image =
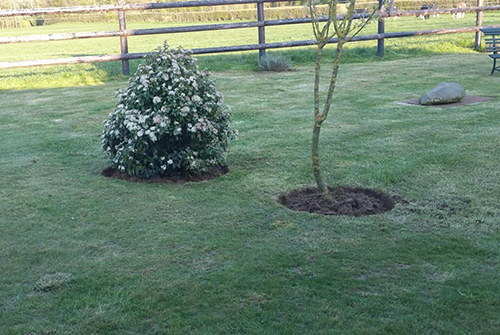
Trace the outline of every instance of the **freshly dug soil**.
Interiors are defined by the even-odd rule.
[[[337,215],[358,216],[375,214],[391,210],[395,204],[395,198],[380,192],[374,190],[362,188],[348,188],[340,187],[334,188],[328,187],[332,200],[324,199],[316,188],[306,188],[299,190],[295,190],[290,193],[279,196],[278,201],[290,209],[298,211],[303,211],[328,215]]]
[[[136,176],[131,176],[125,173],[109,167],[103,170],[101,173],[103,176],[108,177],[126,180],[131,182],[150,183],[176,183],[195,182],[199,182],[209,180],[225,174],[229,172],[229,169],[226,165],[221,167],[214,168],[205,173],[194,175],[182,173],[175,174],[163,176],[153,176],[147,179],[140,178]]]

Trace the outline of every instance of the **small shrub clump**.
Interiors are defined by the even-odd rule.
[[[75,277],[70,273],[66,273],[56,272],[58,273],[44,275],[43,277],[38,280],[35,284],[34,291],[45,292],[56,290],[73,282]]]
[[[147,178],[178,173],[199,174],[225,165],[228,141],[236,136],[236,131],[230,128],[229,123],[231,117],[223,103],[223,97],[209,78],[208,72],[199,69],[194,58],[186,51],[181,48],[171,50],[166,43],[147,56],[144,64],[139,66],[134,76],[130,78],[128,88],[118,92],[119,101],[114,111],[109,116],[101,136],[102,147],[111,159],[112,168],[132,176]]]
[[[291,58],[289,57],[278,55],[279,56],[268,55],[267,56],[259,60],[259,70],[262,71],[274,71],[278,72],[285,71],[289,71],[291,68]]]

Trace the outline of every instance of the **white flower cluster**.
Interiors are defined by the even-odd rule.
[[[224,165],[228,141],[236,136],[236,132],[229,127],[230,116],[223,104],[223,97],[217,90],[206,71],[200,71],[194,58],[184,49],[171,50],[165,45],[149,55],[144,65],[139,66],[136,73],[129,81],[129,86],[126,90],[118,92],[119,101],[114,111],[109,116],[101,136],[103,148],[110,157],[113,167],[129,174],[144,178],[176,172],[197,173],[205,171],[212,167]]]

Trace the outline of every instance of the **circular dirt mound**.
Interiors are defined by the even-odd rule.
[[[391,210],[394,206],[395,202],[393,197],[374,190],[362,188],[348,188],[340,187],[334,188],[328,187],[332,200],[324,199],[316,188],[307,188],[293,191],[290,193],[279,196],[279,202],[292,210],[323,214],[328,215],[337,215],[358,216],[375,214]]]
[[[214,168],[205,173],[200,174],[196,175],[192,175],[183,173],[176,174],[163,176],[153,176],[147,179],[140,178],[136,176],[132,176],[109,167],[103,170],[101,174],[106,177],[121,179],[133,182],[152,183],[176,183],[193,182],[197,182],[209,180],[225,174],[229,172],[229,168],[226,166]]]

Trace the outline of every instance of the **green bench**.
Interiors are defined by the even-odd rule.
[[[486,50],[490,53],[489,55],[493,60],[493,67],[491,73],[492,76],[495,70],[500,70],[500,66],[496,66],[496,62],[500,57],[500,28],[484,28],[480,29],[483,33],[485,37],[485,44]]]

